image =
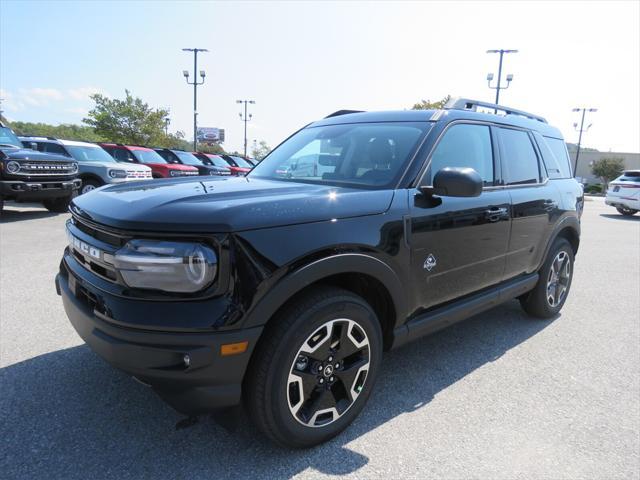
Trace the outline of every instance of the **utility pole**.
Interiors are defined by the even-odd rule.
[[[593,124],[589,124],[585,129],[584,124],[586,112],[597,112],[597,108],[582,108],[576,108],[572,109],[572,112],[581,112],[581,118],[580,127],[578,130],[578,124],[577,122],[573,124],[575,130],[579,132],[579,135],[577,147],[576,158],[574,163],[574,167],[573,176],[575,177],[576,175],[579,157],[581,149],[581,141],[583,132],[586,132]]]
[[[236,100],[236,104],[244,104],[244,113],[239,113],[240,118],[244,123],[244,157],[247,158],[247,122],[251,120],[253,114],[248,114],[247,109],[249,104],[255,104],[255,100]]]
[[[487,50],[486,53],[499,53],[499,66],[498,71],[497,86],[491,86],[491,82],[494,77],[493,73],[489,73],[487,76],[487,80],[489,89],[496,89],[495,104],[499,104],[499,100],[500,90],[505,90],[509,87],[510,83],[513,79],[513,74],[508,74],[506,77],[507,84],[505,88],[501,86],[501,78],[503,62],[503,58],[504,54],[513,53],[518,53],[518,50],[508,49],[502,49],[498,50]],[[497,113],[497,108],[494,112]]]
[[[197,152],[197,87],[203,84],[205,79],[205,71],[201,69],[200,73],[201,81],[199,82],[197,78],[198,71],[197,68],[197,56],[199,52],[208,52],[208,49],[190,48],[182,48],[183,51],[193,52],[194,56],[194,67],[193,82],[189,82],[189,72],[186,70],[182,71],[188,85],[193,85],[194,89],[194,109],[193,132],[193,150]]]

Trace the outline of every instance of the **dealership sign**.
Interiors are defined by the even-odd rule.
[[[225,138],[225,133],[224,129],[209,127],[197,127],[197,141],[204,143],[217,143],[224,142]]]

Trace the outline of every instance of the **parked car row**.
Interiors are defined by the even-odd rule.
[[[235,175],[246,175],[254,166],[243,158],[229,155],[218,155],[164,148],[153,148],[115,143],[94,143],[64,140],[51,137],[21,136],[18,138],[27,146],[38,151],[70,157],[78,162],[79,171],[78,175],[82,183],[79,194],[84,194],[102,185],[155,178],[168,178],[185,176],[208,175],[228,176]],[[117,163],[125,163],[126,167]]]

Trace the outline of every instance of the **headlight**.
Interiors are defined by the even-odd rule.
[[[123,170],[110,170],[109,169],[108,174],[111,178],[126,178],[127,176],[127,172]]]
[[[71,165],[70,169],[71,173],[74,173],[78,171],[78,164],[74,162]]]
[[[8,173],[13,174],[14,174],[18,173],[21,167],[19,163],[15,161],[8,161],[6,165],[6,169]]]
[[[127,285],[134,288],[157,289],[171,292],[190,293],[199,291],[212,284],[217,272],[217,256],[211,248],[202,244],[196,243],[149,240],[131,240],[122,248],[116,252],[114,259],[114,265],[119,271]]]

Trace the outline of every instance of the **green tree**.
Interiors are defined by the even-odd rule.
[[[424,99],[417,103],[413,105],[412,110],[435,110],[442,109],[446,103],[450,100],[451,96],[447,94],[444,98],[438,101],[432,102],[429,100],[424,100]]]
[[[145,145],[149,144],[160,145],[168,141],[164,132],[165,120],[169,113],[168,109],[154,109],[137,97],[133,97],[129,91],[125,89],[125,100],[112,99],[100,94],[94,94],[90,96],[95,105],[83,122],[94,128],[96,133],[112,142]]]
[[[593,163],[592,168],[592,173],[603,181],[604,185],[604,192],[608,187],[609,182],[621,175],[624,169],[624,159],[617,157],[603,157]]]
[[[15,121],[10,123],[12,128],[18,135],[27,135],[59,138],[63,139],[93,142],[104,141],[105,139],[96,133],[94,128],[89,126],[70,124],[53,125],[41,123]]]
[[[261,140],[258,144],[253,146],[251,151],[252,157],[259,161],[261,161],[265,156],[271,152],[271,149],[265,141]]]

